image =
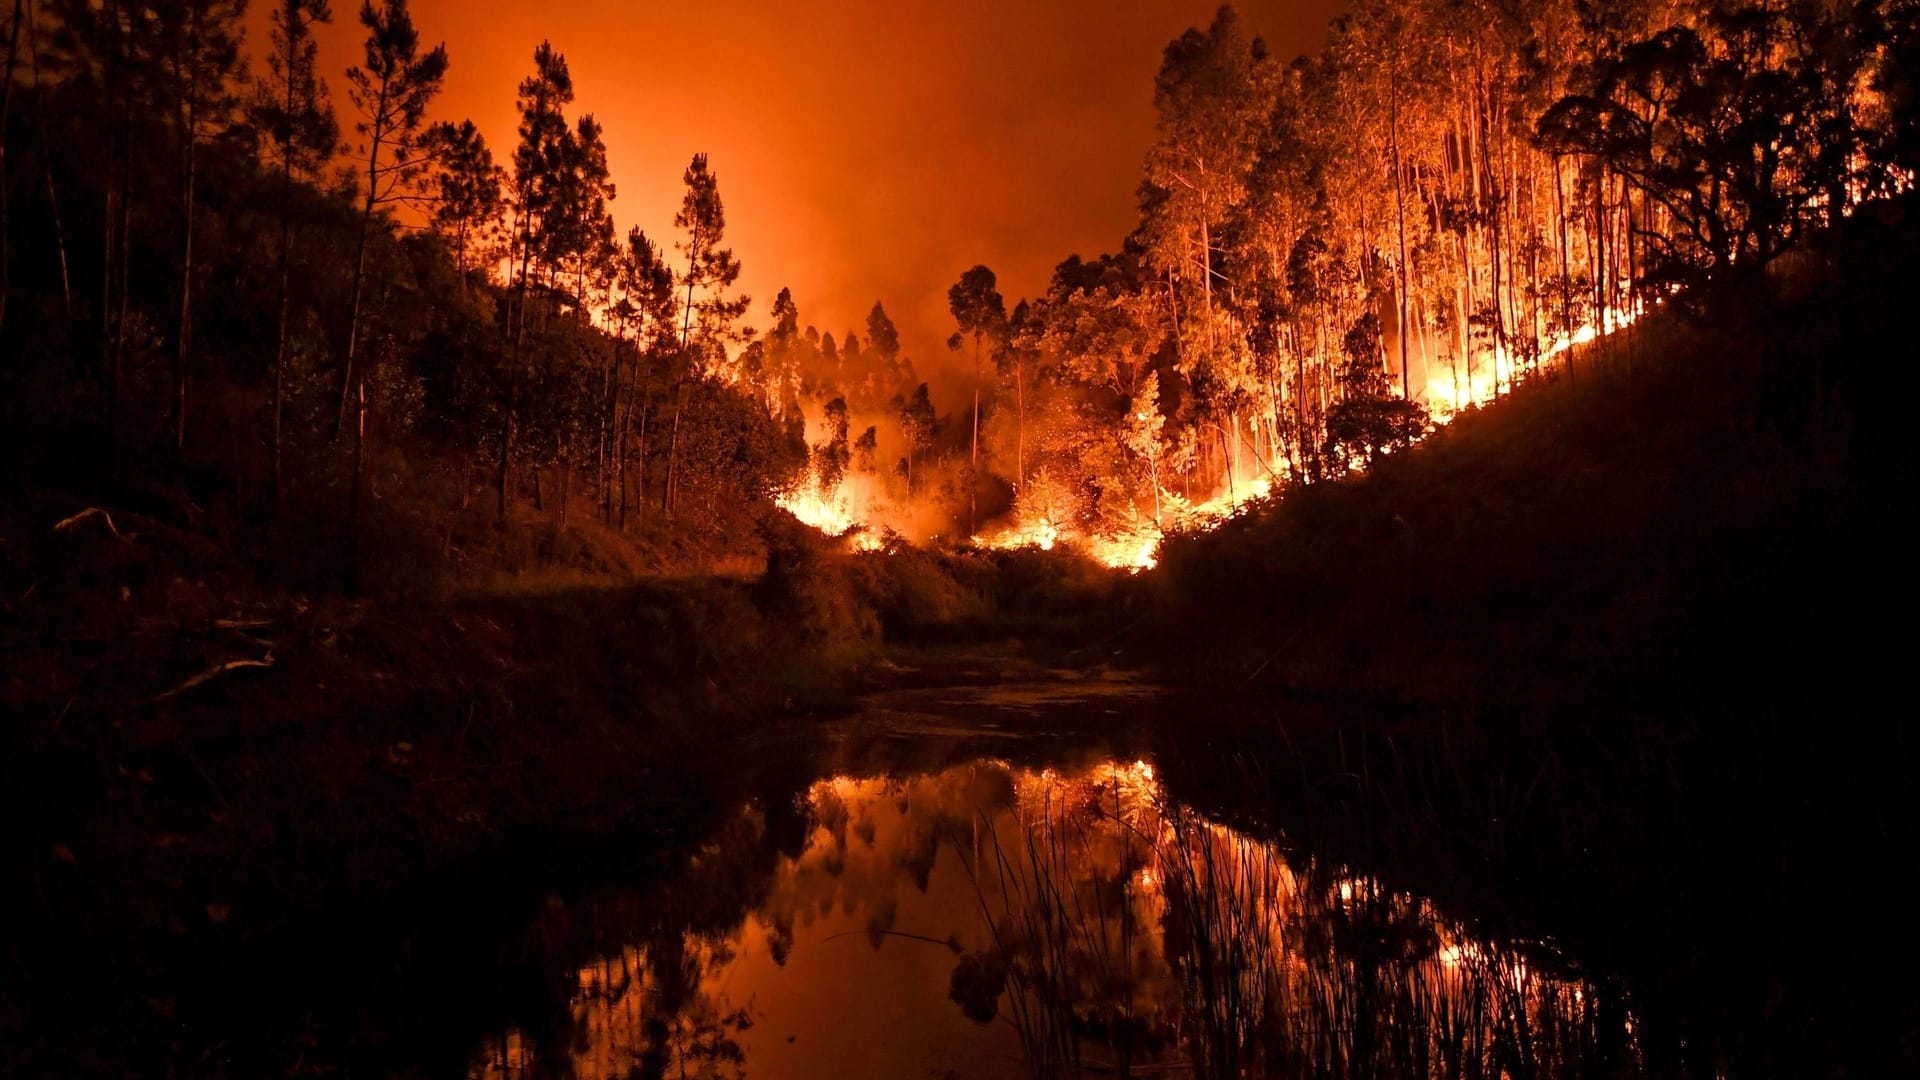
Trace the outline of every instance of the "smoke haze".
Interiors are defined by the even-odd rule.
[[[970,265],[994,267],[1009,305],[1043,289],[1053,266],[1068,254],[1111,251],[1132,226],[1140,163],[1153,133],[1152,84],[1165,45],[1189,26],[1206,25],[1218,5],[1214,1],[932,4],[853,0],[841,3],[473,3],[462,0],[413,0],[414,17],[426,44],[445,40],[453,63],[434,118],[477,121],[502,164],[509,163],[517,122],[513,96],[537,43],[548,38],[569,60],[577,91],[573,114],[592,112],[604,123],[618,199],[612,208],[621,230],[636,224],[670,245],[685,165],[696,150],[711,154],[728,212],[728,240],[745,265],[741,285],[755,300],[750,324],[765,329],[767,308],[780,288],[791,286],[805,322],[841,337],[880,299],[899,324],[905,349],[925,377],[946,365],[946,288]],[[1332,0],[1254,0],[1238,5],[1250,28],[1288,58],[1317,47],[1338,4]],[[335,4],[335,24],[322,30],[323,62],[347,131],[352,129],[343,71],[361,58],[356,3]],[[265,47],[268,2],[253,11],[249,47],[257,57]],[[938,399],[943,412],[959,406],[960,388]]]

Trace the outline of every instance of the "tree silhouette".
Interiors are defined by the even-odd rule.
[[[964,273],[948,292],[949,309],[958,326],[953,346],[957,347],[962,336],[971,339],[973,350],[973,413],[971,430],[970,469],[976,474],[969,479],[969,533],[977,530],[977,502],[981,392],[981,370],[984,341],[1004,339],[1007,319],[1004,301],[997,289],[997,280],[992,270],[983,265],[977,265]]]
[[[422,144],[427,106],[440,90],[449,61],[443,44],[421,56],[418,37],[406,0],[386,0],[377,8],[372,0],[364,0],[358,21],[367,31],[364,65],[348,69],[349,96],[361,117],[356,126],[365,162],[359,229],[348,311],[348,323],[339,401],[334,430],[337,440],[350,407],[354,414],[353,474],[349,489],[349,529],[356,534],[365,470],[367,423],[366,365],[359,363],[369,241],[380,208],[409,197],[428,160]]]
[[[751,302],[746,295],[729,297],[726,291],[735,284],[742,268],[730,249],[721,247],[725,230],[724,204],[719,192],[717,175],[710,170],[706,154],[696,154],[683,176],[686,191],[674,224],[685,234],[678,247],[688,262],[682,278],[685,294],[680,337],[681,362],[692,372],[725,363],[727,348],[744,337],[737,325]],[[663,507],[671,517],[676,497],[682,417],[685,401],[685,376],[677,381]]]
[[[195,249],[200,154],[203,147],[228,129],[240,103],[234,81],[240,69],[241,20],[246,0],[174,0],[154,6],[153,16],[158,54],[163,58],[159,72],[173,116],[177,146],[181,226],[178,265],[177,306],[173,343],[173,443],[176,454],[185,447],[194,341]]]
[[[429,135],[434,161],[431,184],[434,203],[432,222],[450,247],[463,289],[476,272],[485,269],[484,249],[476,253],[474,246],[485,242],[489,228],[496,226],[505,208],[504,186],[505,176],[474,122],[468,119],[457,125],[447,122],[434,125]]]
[[[273,10],[267,78],[256,80],[253,119],[269,167],[277,162],[281,176],[280,233],[278,251],[278,290],[271,412],[271,498],[277,510],[282,497],[283,441],[295,184],[309,181],[333,153],[340,135],[324,78],[317,71],[318,46],[312,27],[332,22],[329,0],[282,0]]]

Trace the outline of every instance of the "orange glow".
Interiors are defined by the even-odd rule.
[[[504,165],[516,139],[515,89],[544,39],[568,59],[577,90],[576,113],[593,113],[603,126],[618,197],[611,208],[621,235],[634,224],[670,244],[682,193],[681,174],[693,152],[709,153],[720,178],[728,216],[728,241],[744,263],[741,288],[755,299],[749,323],[765,327],[767,308],[780,288],[792,287],[808,322],[839,335],[882,299],[899,323],[905,350],[925,368],[948,363],[946,289],[959,269],[987,261],[1015,296],[1039,293],[1062,253],[1103,251],[1134,225],[1140,149],[1153,137],[1150,85],[1167,41],[1214,15],[1216,0],[1181,0],[1119,5],[1090,0],[1018,5],[910,4],[865,0],[828,4],[779,5],[723,0],[695,5],[593,0],[519,5],[448,0],[412,0],[413,17],[425,43],[446,43],[452,65],[431,119],[473,118]],[[1340,5],[1330,0],[1241,3],[1242,15],[1283,54],[1311,51]],[[343,71],[363,56],[356,4],[334,4],[334,23],[319,29],[322,66],[347,120]],[[255,3],[249,14],[248,50],[263,55],[271,4]],[[940,407],[957,407],[961,390],[954,385]]]
[[[1165,488],[1159,492],[1164,524],[1147,521],[1103,532],[1081,529],[1072,522],[1052,519],[1011,520],[971,538],[973,545],[992,550],[1036,549],[1048,552],[1062,545],[1078,550],[1106,566],[1131,573],[1155,568],[1161,539],[1169,532],[1210,530],[1275,496],[1274,479],[1286,473],[1288,462],[1278,459],[1260,463],[1266,475],[1221,489],[1203,502],[1191,503]],[[849,474],[833,492],[822,491],[815,476],[779,498],[778,503],[803,522],[834,538],[853,533],[863,551],[881,547],[875,533],[887,528],[907,533],[890,522],[883,500],[863,491],[863,478]],[[1466,408],[1483,405],[1533,373],[1521,369],[1510,352],[1502,346],[1484,350],[1470,375],[1456,380],[1429,380],[1424,402],[1435,425],[1444,425]],[[1575,348],[1591,344],[1635,323],[1649,306],[1637,303],[1604,311],[1601,324],[1582,326],[1574,334],[1541,343],[1539,369],[1548,371],[1550,363]]]
[[[1430,374],[1425,393],[1425,403],[1435,423],[1444,424],[1465,409],[1489,403],[1502,391],[1529,377],[1508,349],[1502,345],[1489,350],[1481,350],[1475,365],[1467,372],[1457,373],[1436,369]],[[1647,312],[1649,304],[1636,302],[1606,309],[1599,324],[1582,325],[1571,335],[1562,335],[1540,342],[1539,367],[1545,369],[1572,349],[1590,344],[1634,323]]]
[[[866,491],[867,485],[861,477],[849,476],[831,491],[825,489],[817,476],[811,474],[793,490],[776,495],[775,502],[801,522],[833,538],[844,538],[858,551],[880,550],[884,544],[883,537],[868,523],[875,517],[873,496]]]
[[[574,973],[573,1040],[557,1048],[576,1077],[621,1077],[645,1055],[691,1076],[704,1061],[734,1061],[748,1076],[924,1075],[931,1060],[958,1075],[1003,1075],[1043,1037],[1086,1040],[1087,1049],[1109,1047],[1102,1029],[1139,1031],[1136,1065],[1153,1074],[1183,1068],[1208,1052],[1209,1024],[1290,1040],[1302,1053],[1338,1060],[1380,1048],[1348,1043],[1325,1022],[1324,995],[1354,979],[1415,1009],[1456,1018],[1473,1002],[1477,1019],[1445,1029],[1453,1049],[1490,1063],[1513,1051],[1519,1027],[1564,1025],[1592,1006],[1593,988],[1540,972],[1511,944],[1476,938],[1428,901],[1346,868],[1293,859],[1281,847],[1202,817],[1170,797],[1149,761],[1112,760],[1074,768],[1030,770],[982,759],[923,776],[840,775],[816,781],[806,793],[804,846],[770,866],[737,924],[679,933],[666,945],[614,947]],[[967,965],[985,958],[1007,962],[1018,975],[985,990],[998,1022],[969,1020],[950,991]],[[523,1034],[510,1032],[482,1046],[470,1076],[505,1078],[535,1065]],[[1340,953],[1343,927],[1404,927],[1406,949],[1367,956]],[[749,811],[738,820],[740,851],[717,845],[700,856],[721,871],[765,841],[766,820]],[[849,1040],[818,1035],[880,1018],[912,1037]],[[1221,989],[1194,981],[1201,964],[1228,975],[1240,1012],[1217,1013]],[[1521,1053],[1553,1054],[1529,1041]]]

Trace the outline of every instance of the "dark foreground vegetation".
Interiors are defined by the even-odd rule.
[[[251,1053],[284,1051],[289,1011],[233,998],[232,989],[264,976],[250,957],[294,958],[371,913],[408,911],[423,893],[490,893],[474,916],[525,900],[557,857],[608,837],[637,838],[640,851],[687,836],[763,778],[759,761],[776,746],[805,746],[817,712],[841,708],[884,641],[936,647],[1014,633],[1070,636],[1116,585],[1110,573],[1076,558],[1031,552],[953,556],[911,550],[853,556],[793,523],[769,522],[758,555],[766,574],[616,580],[571,569],[522,577],[524,584],[421,599],[354,599],[263,584],[262,571],[203,534],[118,506],[112,513],[53,496],[20,501],[7,517],[3,764],[8,872],[18,883],[0,1015],[9,1069],[60,1075],[229,1069],[213,1041],[249,1025],[247,1008],[266,1007]],[[327,1053],[382,1036],[352,1027],[330,1031]],[[556,551],[594,550],[578,529],[551,537]],[[380,936],[332,945],[378,951]]]

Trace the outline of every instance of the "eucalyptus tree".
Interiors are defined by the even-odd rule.
[[[1016,496],[1025,481],[1027,402],[1028,383],[1035,373],[1041,358],[1038,342],[1043,326],[1042,317],[1028,301],[1021,300],[1008,320],[1005,342],[998,355],[1000,375],[1012,382],[1015,390],[1015,409],[1016,429],[1014,489]]]
[[[876,301],[865,319],[866,336],[863,340],[850,331],[842,343],[842,351],[847,365],[860,373],[864,394],[870,404],[888,400],[894,395],[907,392],[915,381],[910,360],[904,359],[898,327],[881,302]]]
[[[935,433],[936,415],[926,383],[919,383],[911,394],[897,397],[894,403],[898,413],[900,427],[906,443],[907,453],[900,463],[907,487],[907,498],[910,503],[914,492],[913,476],[915,459],[932,446]]]
[[[957,349],[966,338],[971,340],[973,357],[973,392],[970,461],[969,504],[969,532],[976,530],[982,363],[985,343],[1003,341],[1007,330],[1007,315],[1004,300],[997,288],[997,279],[992,270],[984,265],[977,265],[962,274],[960,278],[948,291],[949,308],[958,328],[949,345]]]
[[[312,181],[338,145],[339,131],[324,79],[317,70],[318,45],[312,28],[332,22],[330,0],[282,0],[273,8],[266,76],[256,80],[252,113],[264,159],[280,173],[280,228],[277,272],[276,335],[271,394],[271,498],[276,509],[282,497],[283,438],[295,184]]]
[[[798,410],[800,394],[804,384],[810,383],[820,360],[817,333],[812,339],[801,329],[799,308],[789,288],[782,288],[775,298],[771,313],[773,324],[757,344],[761,346],[758,371],[742,373],[759,393],[771,415],[789,420]]]
[[[1850,184],[1845,164],[1858,145],[1857,134],[1843,114],[1848,102],[1827,100],[1834,90],[1829,81],[1853,86],[1855,74],[1825,75],[1811,49],[1810,27],[1781,7],[1712,8],[1698,26],[1677,24],[1606,50],[1586,72],[1577,90],[1557,103],[1538,121],[1538,138],[1551,151],[1584,156],[1624,179],[1660,207],[1673,228],[1650,234],[1649,271],[1661,287],[1696,283],[1735,266],[1762,266],[1786,246],[1819,204]]]
[[[1255,161],[1265,119],[1271,111],[1272,62],[1262,41],[1248,38],[1234,9],[1223,6],[1206,31],[1191,29],[1168,46],[1155,83],[1156,139],[1147,156],[1140,229],[1155,268],[1166,280],[1169,322],[1183,374],[1190,383],[1207,389],[1205,406],[1227,412],[1242,374],[1237,369],[1236,329],[1216,300],[1222,239],[1220,229],[1245,196],[1247,175]]]

